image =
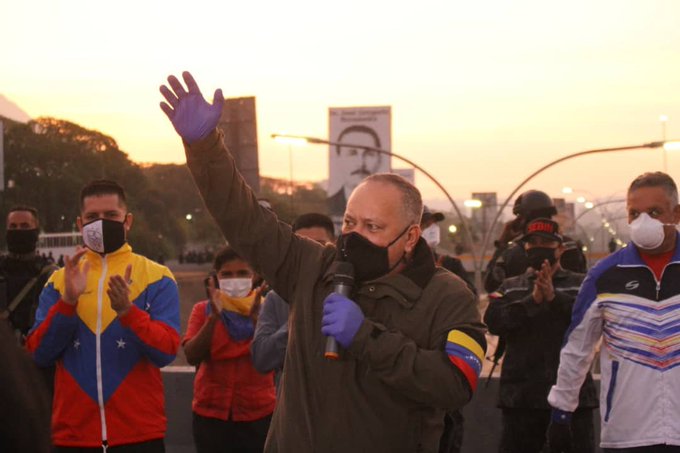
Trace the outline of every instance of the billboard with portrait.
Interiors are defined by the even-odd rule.
[[[387,151],[391,151],[391,109],[388,105],[381,107],[357,107],[329,108],[329,140],[339,145],[330,145],[329,154],[329,168],[328,205],[331,216],[337,219],[343,215],[347,200],[353,189],[367,176],[371,174],[391,171],[391,157],[361,146],[381,149]]]

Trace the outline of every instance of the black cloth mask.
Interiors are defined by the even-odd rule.
[[[387,246],[383,247],[374,244],[368,239],[356,232],[352,232],[339,236],[336,244],[342,260],[350,262],[354,267],[355,277],[358,282],[363,282],[375,279],[388,273],[394,269],[401,261],[400,259],[394,266],[390,267],[389,262],[388,249],[409,230],[410,224],[392,241]]]
[[[107,254],[116,251],[126,243],[125,234],[124,222],[120,222],[107,219],[98,219],[83,225],[82,231],[83,241],[85,246],[98,253],[103,254]]]
[[[10,229],[6,231],[6,239],[8,251],[14,254],[27,254],[35,251],[37,244],[39,232],[38,229]]]
[[[543,247],[534,247],[527,250],[528,263],[530,267],[537,271],[540,270],[545,260],[547,260],[551,266],[556,262],[555,248]]]

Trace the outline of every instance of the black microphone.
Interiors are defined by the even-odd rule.
[[[335,271],[333,279],[334,292],[349,298],[354,285],[354,268],[352,264],[348,262],[340,261],[335,263]],[[329,359],[334,360],[339,360],[339,347],[336,341],[331,335],[327,337],[324,356]]]

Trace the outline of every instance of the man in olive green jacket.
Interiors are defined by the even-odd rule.
[[[485,349],[484,331],[473,295],[459,278],[436,266],[426,242],[420,238],[421,197],[417,189],[401,177],[385,174],[371,176],[355,190],[349,200],[337,248],[294,235],[289,225],[278,221],[273,213],[259,206],[255,195],[245,183],[223,143],[222,134],[216,130],[223,102],[221,90],[216,90],[212,106],[205,101],[190,73],[183,73],[188,92],[173,75],[160,90],[167,102],[160,105],[185,143],[187,163],[205,203],[230,244],[260,272],[281,297],[291,302],[291,323],[282,393],[270,427],[265,452],[437,452],[446,410],[460,408],[469,401],[476,386]],[[356,282],[350,298],[333,293],[333,279],[339,260],[353,264]],[[324,358],[327,336],[333,337],[342,348],[339,361]]]

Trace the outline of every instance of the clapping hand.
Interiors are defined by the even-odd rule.
[[[119,275],[113,275],[109,281],[109,287],[107,291],[110,300],[111,308],[120,316],[124,316],[129,311],[132,306],[132,304],[129,299],[132,266],[130,263],[126,268],[124,277]]]
[[[555,293],[552,278],[559,265],[557,262],[552,265],[545,259],[540,270],[536,271],[533,291],[532,296],[535,303],[540,304],[544,302],[551,302],[555,297]]]
[[[222,310],[222,306],[219,299],[219,295],[218,290],[215,285],[215,279],[212,275],[205,280],[206,290],[208,297],[208,301],[210,309],[209,317],[214,318],[218,318]]]
[[[65,288],[63,298],[64,302],[71,305],[75,305],[80,297],[86,289],[87,281],[87,274],[89,270],[90,264],[87,260],[81,267],[80,261],[83,256],[87,252],[87,248],[79,247],[73,257],[66,256],[64,261],[65,265],[64,277],[65,281]]]

